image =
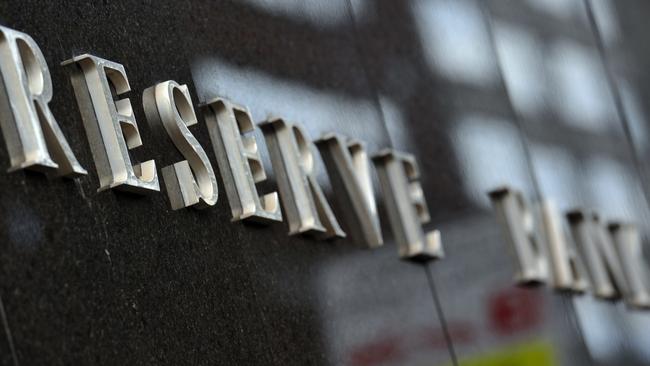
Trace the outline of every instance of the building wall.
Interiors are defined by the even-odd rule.
[[[647,344],[650,315],[610,303],[556,293],[547,287],[521,288],[514,286],[515,265],[485,192],[503,184],[516,187],[532,198],[554,198],[562,210],[578,207],[598,209],[611,217],[637,221],[645,239],[649,235],[648,195],[648,54],[645,19],[650,9],[643,1],[461,0],[155,1],[42,1],[0,2],[0,24],[30,34],[38,43],[49,65],[55,92],[50,107],[88,176],[72,180],[54,179],[28,171],[0,174],[0,313],[4,330],[0,335],[0,365],[74,364],[370,365],[490,365],[510,363],[542,365],[649,365]],[[124,64],[132,90],[130,96],[144,145],[130,152],[135,161],[155,160],[159,169],[183,158],[162,130],[145,119],[141,94],[147,87],[169,79],[188,85],[195,105],[220,96],[247,107],[256,123],[277,116],[303,125],[312,139],[332,131],[365,141],[371,154],[388,147],[413,153],[419,162],[422,184],[432,219],[426,229],[441,229],[446,258],[424,264],[399,260],[382,204],[380,210],[387,243],[377,250],[361,250],[348,239],[322,242],[309,237],[288,236],[286,222],[267,226],[233,223],[222,179],[218,204],[205,210],[171,210],[165,191],[143,197],[117,192],[96,192],[99,183],[68,73],[59,63],[84,52]],[[317,154],[318,178],[339,217],[348,209],[333,190]],[[198,125],[191,128],[218,172],[206,125],[197,107]],[[269,178],[261,191],[278,189],[261,131],[255,132]],[[3,144],[0,159],[8,167],[9,155]],[[376,196],[383,201],[375,178]]]

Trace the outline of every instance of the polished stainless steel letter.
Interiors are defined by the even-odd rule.
[[[636,226],[632,224],[618,223],[609,225],[609,230],[615,243],[616,249],[628,286],[628,292],[625,296],[625,300],[628,305],[638,308],[650,308],[649,272],[644,260],[640,235]]]
[[[553,283],[553,287],[558,290],[567,291],[578,293],[584,293],[589,287],[589,279],[583,261],[572,242],[566,240],[562,226],[562,220],[554,204],[549,201],[544,201],[541,206],[542,226],[542,230],[551,258],[551,264]]]
[[[233,216],[233,221],[243,220],[264,223],[283,220],[279,205],[279,199],[277,193],[273,192],[260,197],[257,191],[256,184],[265,180],[266,176],[259,153],[256,140],[252,134],[255,128],[249,113],[245,108],[234,105],[225,99],[217,98],[206,103],[204,107],[204,114],[209,133],[218,162]]]
[[[589,280],[582,259],[571,241],[567,241],[565,233],[563,229],[562,219],[554,205],[549,201],[545,201],[541,204],[542,232],[546,242],[547,248],[550,254],[553,285],[556,290],[578,293],[584,293],[589,287]]]
[[[333,189],[340,199],[341,213],[348,224],[346,229],[357,243],[370,248],[375,248],[381,246],[383,242],[370,172],[369,161],[364,144],[358,141],[345,141],[342,136],[331,133],[325,135],[315,142],[320,151],[322,157],[333,185]]]
[[[398,245],[399,254],[401,258],[415,260],[429,260],[443,257],[444,253],[439,231],[435,230],[427,233],[423,232],[422,224],[431,221],[422,188],[418,180],[419,174],[417,163],[412,155],[386,149],[374,156],[373,161],[377,170],[385,201],[392,230]]]
[[[520,192],[504,187],[488,192],[497,214],[498,220],[505,231],[507,240],[517,258],[518,270],[514,279],[521,284],[529,284],[544,283],[548,278],[548,263],[544,246],[540,237],[540,233],[536,230],[534,217]]]
[[[561,217],[554,206],[550,201],[546,201],[541,204],[539,215],[541,223],[537,219],[535,213],[531,210],[520,192],[507,186],[491,191],[489,195],[497,213],[499,221],[504,229],[508,243],[517,257],[518,271],[515,276],[516,281],[521,284],[534,284],[546,282],[549,276],[549,263],[551,271],[553,286],[557,290],[581,293],[587,290],[589,283],[585,268],[581,258],[572,242],[567,241],[563,230]],[[547,250],[550,255],[550,262],[547,256]]]
[[[316,179],[314,172],[313,144],[299,126],[290,124],[281,119],[274,119],[261,124],[269,150],[273,167],[276,174],[283,209],[289,224],[289,235],[306,233],[315,234],[322,238],[345,237],[345,234],[338,223]]]
[[[78,162],[48,106],[53,94],[51,78],[44,56],[35,41],[27,34],[0,26],[0,72],[2,76],[2,89],[5,95],[0,100],[0,122],[10,158],[10,171],[25,169],[41,171],[55,171],[57,175],[73,177],[86,174],[86,171]]]
[[[172,208],[176,210],[186,207],[193,206],[197,208],[204,208],[214,205],[218,198],[218,188],[215,174],[208,158],[204,150],[190,131],[188,127],[198,123],[188,89],[186,85],[180,85],[174,81],[166,81],[147,88],[143,94],[143,105],[148,121],[162,125],[174,144],[186,160],[181,161],[162,169],[162,173]]]
[[[567,214],[568,221],[569,221],[574,238],[583,256],[591,278],[592,290],[595,296],[606,299],[617,299],[625,296],[628,292],[628,284],[626,280],[624,270],[619,259],[611,236],[596,214],[587,215],[581,211],[574,211]]]
[[[71,78],[100,181],[99,191],[113,188],[138,193],[145,193],[159,190],[159,183],[154,160],[149,160],[137,165],[132,165],[128,150],[143,145],[129,98],[115,100],[113,99],[131,90],[123,65],[88,54],[84,54],[73,58],[62,63],[71,71]]]

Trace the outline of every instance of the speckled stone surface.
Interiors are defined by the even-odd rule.
[[[219,202],[210,209],[171,211],[165,192],[143,197],[113,192],[97,193],[98,180],[67,72],[58,64],[76,54],[90,53],[124,64],[131,86],[131,98],[144,145],[130,153],[136,162],[155,158],[158,169],[182,159],[168,138],[145,121],[140,97],[145,88],[168,79],[188,84],[195,104],[220,95],[250,108],[256,122],[270,115],[285,116],[305,125],[312,138],[331,130],[366,140],[371,151],[391,144],[361,63],[346,1],[337,6],[345,25],[329,28],[263,12],[242,2],[137,1],[63,2],[26,1],[0,4],[1,23],[29,34],[38,42],[50,67],[55,93],[50,106],[78,159],[90,174],[75,180],[51,179],[29,171],[0,175],[0,213],[0,292],[20,365],[134,365],[138,364],[305,365],[360,364],[387,343],[390,356],[390,340],[404,338],[417,347],[422,329],[441,332],[423,267],[399,261],[394,244],[373,252],[356,248],[348,241],[319,242],[309,238],[289,237],[284,223],[263,227],[230,222],[230,211],[221,180]],[[190,128],[217,166],[202,117],[198,126]],[[441,362],[450,359],[445,344],[422,351]],[[0,338],[1,364],[13,364],[6,338]],[[7,150],[0,148],[0,162],[8,163]],[[268,191],[276,186],[272,179],[262,186]],[[276,87],[284,93],[273,100]],[[268,168],[268,155],[260,142]],[[309,110],[310,102],[321,109]],[[332,117],[323,122],[323,113]]]
[[[31,172],[0,173],[0,365],[448,365],[529,345],[549,351],[558,365],[607,365],[590,357],[583,331],[595,314],[608,314],[619,321],[607,342],[624,342],[609,364],[641,365],[629,342],[631,326],[622,323],[624,311],[615,305],[576,302],[547,288],[519,289],[513,286],[514,263],[484,193],[497,185],[508,184],[524,191],[529,198],[553,196],[562,202],[625,212],[647,212],[647,201],[599,201],[588,187],[609,187],[606,175],[588,175],[582,160],[569,177],[560,174],[564,157],[605,157],[628,169],[615,187],[636,187],[632,150],[616,117],[605,134],[584,133],[558,117],[567,104],[543,102],[536,119],[519,110],[517,89],[508,87],[495,47],[503,33],[493,31],[503,24],[518,25],[552,44],[550,34],[574,38],[586,50],[595,45],[583,17],[556,19],[531,2],[463,0],[157,1],[23,1],[0,1],[0,24],[30,34],[40,46],[50,68],[55,93],[50,106],[76,155],[89,174],[75,180],[53,179]],[[144,197],[116,192],[96,192],[99,183],[69,77],[61,62],[85,52],[124,64],[131,86],[130,97],[144,145],[130,152],[134,162],[156,159],[157,170],[183,159],[163,131],[145,119],[141,94],[147,87],[169,79],[188,85],[195,106],[218,96],[247,107],[256,123],[275,116],[303,125],[312,139],[331,131],[364,140],[371,154],[386,146],[413,153],[420,163],[422,183],[432,218],[426,229],[441,228],[447,258],[425,266],[400,261],[380,203],[386,246],[372,251],[357,248],[347,239],[323,242],[307,237],[288,237],[286,222],[265,226],[233,223],[222,180],[218,177],[220,197],[214,208],[171,211],[165,190]],[[199,124],[190,128],[206,151],[217,173],[218,167],[199,108]],[[318,178],[337,214],[347,209],[336,201],[320,158],[315,157]],[[262,134],[256,134],[269,179],[260,185],[262,193],[277,189]],[[643,36],[629,38],[627,45],[637,51],[635,75],[643,81]],[[558,95],[566,85],[539,71],[550,96]],[[620,34],[631,35],[642,20],[629,14]],[[0,171],[10,160],[4,143],[0,143]],[[639,142],[646,136],[638,129],[631,132]],[[643,145],[635,145],[637,155],[644,157]],[[637,9],[630,0],[621,9]]]

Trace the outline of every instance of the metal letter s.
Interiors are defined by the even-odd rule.
[[[188,128],[198,122],[187,86],[181,85],[174,81],[165,81],[148,88],[143,92],[143,105],[147,119],[151,122],[162,124],[176,147],[186,159],[169,166],[163,168],[162,173],[172,208],[176,210],[186,207],[193,206],[197,208],[203,208],[214,205],[218,198],[218,188],[215,174],[208,158],[204,150]]]

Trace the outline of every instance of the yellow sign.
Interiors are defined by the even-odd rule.
[[[531,342],[502,349],[494,353],[460,361],[460,366],[558,366],[555,358],[552,345],[546,342]]]

